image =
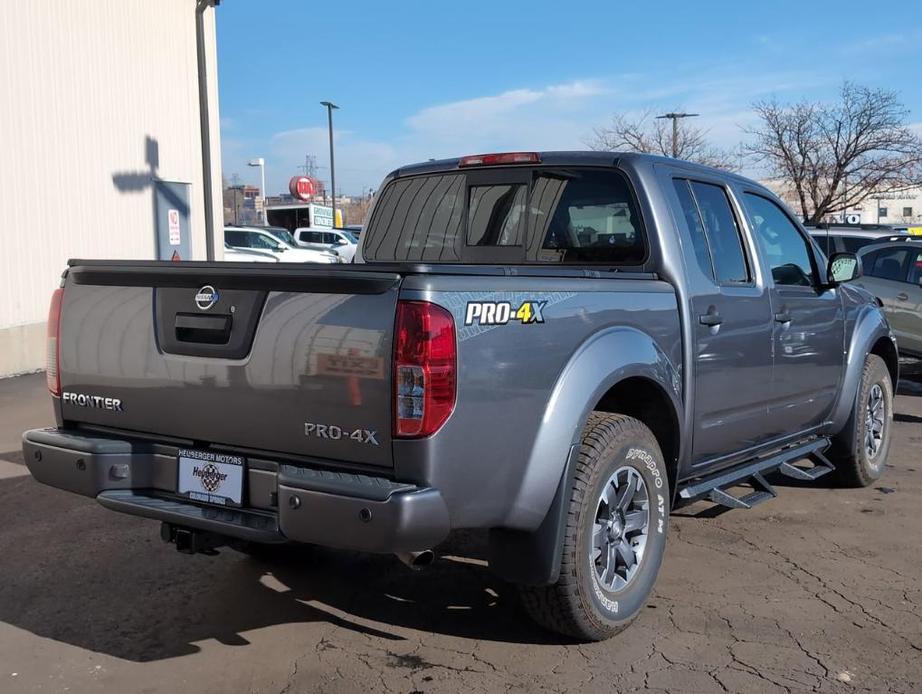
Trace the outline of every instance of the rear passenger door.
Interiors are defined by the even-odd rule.
[[[719,466],[722,459],[758,445],[765,439],[768,394],[771,388],[772,368],[771,340],[772,320],[770,300],[766,289],[759,285],[742,233],[738,210],[725,186],[717,180],[672,179],[687,231],[682,244],[691,243],[692,249],[684,249],[695,334],[695,375],[693,461],[696,466]]]
[[[841,298],[835,289],[824,288],[814,249],[807,236],[776,202],[757,191],[745,191],[743,197],[753,234],[759,246],[763,270],[771,282],[774,363],[768,424],[773,435],[780,436],[802,432],[822,424],[831,413],[844,367],[844,323]]]

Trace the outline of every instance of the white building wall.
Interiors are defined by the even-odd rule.
[[[922,226],[922,187],[915,187],[899,191],[871,195],[859,205],[849,207],[846,214],[850,218],[862,224],[886,224],[896,226]],[[799,217],[801,210],[797,197],[791,186],[778,179],[765,179],[760,182],[781,197]],[[845,221],[840,211],[831,216],[838,222]],[[878,206],[883,214],[878,215]]]
[[[191,183],[191,219],[193,257],[206,257],[194,0],[31,0],[5,3],[0,20],[0,376],[40,368],[44,365],[44,325],[50,293],[57,285],[68,258],[154,259],[156,247],[152,178]],[[205,16],[209,73],[216,230],[222,227],[214,10],[208,9]],[[137,190],[120,190],[115,180],[137,182]]]
[[[876,195],[866,200],[859,206],[849,208],[848,213],[858,215],[862,223],[875,223],[913,226],[922,224],[922,188],[912,188],[907,190]]]

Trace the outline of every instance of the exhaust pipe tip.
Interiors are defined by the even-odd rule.
[[[431,550],[427,549],[422,551],[406,552],[397,553],[396,555],[399,560],[408,567],[413,570],[420,570],[427,567],[432,564],[435,558],[435,553]]]

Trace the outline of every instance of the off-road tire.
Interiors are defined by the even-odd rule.
[[[868,487],[879,479],[884,469],[892,437],[893,403],[893,386],[889,371],[882,358],[870,353],[866,358],[852,413],[844,429],[834,438],[829,458],[835,465],[835,479],[840,485],[850,487]],[[870,396],[876,384],[883,395],[883,433],[876,455],[870,457],[866,445],[867,426],[866,416]]]
[[[585,427],[577,460],[567,515],[559,578],[555,584],[535,587],[523,586],[519,590],[524,608],[535,621],[552,631],[581,640],[597,641],[609,638],[629,626],[645,605],[654,585],[665,549],[670,497],[667,470],[660,447],[651,431],[638,420],[624,415],[592,412]],[[598,579],[591,551],[593,527],[602,490],[616,471],[625,467],[632,467],[640,474],[647,491],[649,512],[646,544],[635,574],[622,590],[608,592]]]

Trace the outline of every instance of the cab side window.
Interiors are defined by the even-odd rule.
[[[726,191],[720,186],[692,180],[691,185],[706,231],[719,283],[742,283],[750,281],[750,277],[742,246],[739,228],[730,206]]]
[[[691,236],[697,262],[702,272],[713,280],[715,277],[707,239],[697,206],[690,189],[688,180],[682,179],[674,179],[673,183],[680,202],[685,220]]]
[[[745,201],[761,251],[769,263],[773,280],[776,285],[791,286],[814,286],[813,264],[807,241],[782,209],[769,199],[752,193],[745,193]]]
[[[674,183],[695,248],[696,257],[702,270],[719,284],[747,283],[751,277],[744,252],[739,228],[726,192],[720,185],[675,178]]]

